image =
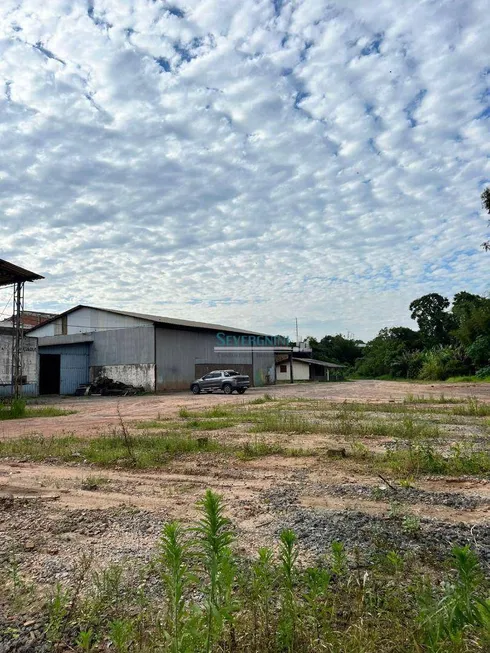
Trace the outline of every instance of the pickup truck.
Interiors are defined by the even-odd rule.
[[[235,391],[239,394],[243,394],[250,385],[250,380],[248,375],[242,375],[233,370],[216,370],[208,373],[193,382],[190,387],[193,394],[198,394],[202,391],[205,392],[212,392],[216,390],[221,390],[226,394],[230,394]]]

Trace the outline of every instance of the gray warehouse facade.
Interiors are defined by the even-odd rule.
[[[73,394],[79,384],[92,382],[100,375],[137,386],[143,386],[148,392],[161,392],[188,389],[192,380],[212,369],[236,368],[239,372],[249,374],[253,385],[258,386],[274,383],[275,375],[274,351],[259,351],[215,352],[215,347],[219,345],[218,334],[237,336],[256,335],[251,332],[220,325],[79,305],[29,331],[29,336],[37,338],[39,357],[39,394]]]

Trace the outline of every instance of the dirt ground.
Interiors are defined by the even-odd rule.
[[[141,420],[154,419],[159,415],[165,417],[174,416],[180,408],[201,409],[220,404],[244,404],[266,392],[276,398],[305,398],[324,399],[334,402],[350,401],[385,402],[392,400],[401,400],[409,394],[438,398],[443,394],[449,398],[474,396],[483,401],[490,401],[490,387],[486,384],[427,384],[379,381],[358,381],[345,383],[314,383],[292,384],[250,389],[243,397],[235,394],[229,396],[219,393],[195,395],[188,393],[176,393],[157,396],[125,397],[80,397],[41,399],[39,403],[75,411],[75,414],[52,418],[35,418],[0,422],[0,438],[17,437],[34,434],[48,436],[56,434],[72,434],[86,436],[109,432],[120,424],[119,411],[124,420]]]
[[[40,583],[63,579],[71,573],[81,552],[92,553],[97,564],[126,559],[146,560],[154,550],[163,523],[170,519],[193,520],[197,514],[195,505],[208,487],[221,493],[237,530],[239,550],[248,555],[264,544],[273,544],[282,525],[294,525],[310,548],[319,553],[323,540],[351,538],[357,542],[370,538],[372,529],[389,539],[393,504],[408,504],[411,514],[422,521],[422,532],[432,533],[435,540],[483,542],[490,552],[490,481],[484,478],[425,477],[417,480],[412,488],[404,489],[348,460],[329,460],[324,456],[268,456],[246,461],[219,454],[203,453],[179,457],[160,470],[97,469],[79,461],[64,465],[56,461],[41,463],[18,460],[0,460],[0,562],[7,563],[13,554],[18,556],[23,572]],[[377,403],[402,400],[409,394],[430,397],[476,397],[483,402],[490,402],[490,384],[413,384],[393,382],[361,381],[349,383],[301,384],[251,390],[244,396],[178,394],[120,398],[70,398],[45,401],[60,407],[78,411],[71,415],[0,422],[0,440],[36,433],[51,436],[73,434],[88,437],[118,429],[121,414],[126,424],[160,417],[175,418],[180,408],[201,409],[221,404],[243,404],[268,393],[277,398],[312,398],[340,402],[345,400]],[[225,435],[218,433],[216,437],[241,438],[240,431]],[[339,438],[324,438],[326,446],[335,446]],[[286,436],[295,446],[307,440]],[[95,490],[87,482],[96,477]]]

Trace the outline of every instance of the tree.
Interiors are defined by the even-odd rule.
[[[386,376],[404,377],[410,376],[409,371],[412,354],[423,346],[420,334],[406,327],[383,328],[375,338],[366,344],[363,358],[358,362],[357,371],[363,376],[373,377]]]
[[[482,367],[490,364],[490,335],[479,335],[476,339],[467,349],[466,352],[476,367]]]
[[[487,187],[483,192],[481,196],[483,208],[487,211],[488,214],[490,214],[490,187]],[[490,251],[490,240],[483,243],[482,242],[482,246],[486,251]],[[490,222],[489,220],[489,224],[490,226]]]
[[[448,344],[451,341],[450,334],[455,325],[454,317],[447,310],[450,304],[448,299],[436,293],[430,293],[419,298],[413,301],[409,307],[412,319],[416,320],[422,337],[426,346],[429,347]]]
[[[480,336],[487,336],[490,332],[490,299],[467,293],[458,293],[455,297],[455,302],[453,306],[453,313],[457,322],[457,327],[453,334],[463,346],[469,346]],[[461,299],[464,294],[465,298]]]
[[[333,336],[328,335],[321,339],[319,343],[319,352],[324,360],[341,364],[353,365],[358,358],[362,355],[362,348],[358,345],[363,344],[362,341],[346,338],[340,334]]]

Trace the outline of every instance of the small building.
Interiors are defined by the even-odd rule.
[[[274,382],[274,352],[257,349],[250,351],[215,351],[215,347],[223,343],[223,336],[264,335],[226,326],[83,305],[78,305],[32,329],[28,335],[37,338],[39,353],[39,394],[73,394],[80,384],[88,384],[101,375],[125,383],[144,387],[149,393],[188,389],[192,381],[213,369],[233,369],[250,376],[252,385],[259,386]]]
[[[12,287],[12,294],[13,314],[11,319],[0,323],[0,396],[36,395],[38,390],[38,364],[37,343],[35,339],[27,340],[24,336],[26,329],[24,318],[24,287],[26,283],[43,279],[42,276],[0,258],[0,288]]]
[[[346,367],[341,365],[309,358],[292,357],[293,373],[293,381],[330,381],[338,378],[342,378],[342,370]],[[282,357],[276,364],[276,380],[279,382],[291,382],[291,371],[289,358]]]
[[[23,310],[21,313],[20,321],[25,332],[26,332],[35,327],[40,325],[50,319],[56,316],[56,314],[36,311],[29,311]],[[0,328],[14,328],[14,316],[10,317],[0,321]]]
[[[36,396],[38,393],[38,351],[36,338],[24,338],[22,350],[22,394],[29,396]],[[12,327],[2,327],[0,324],[0,396],[10,396],[13,394],[12,378],[12,353],[14,341]]]

